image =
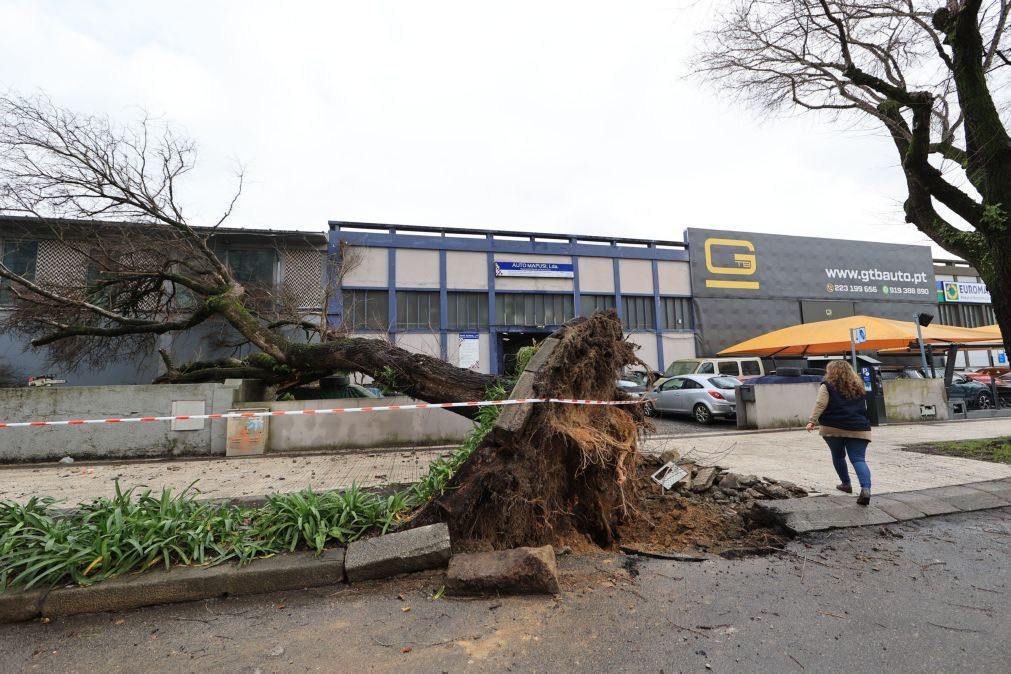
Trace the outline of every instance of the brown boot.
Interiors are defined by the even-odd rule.
[[[871,497],[871,493],[869,489],[861,489],[860,493],[857,500],[858,505],[866,506],[869,504]]]
[[[852,493],[854,488],[849,484],[840,484],[836,486],[837,490],[847,493]]]

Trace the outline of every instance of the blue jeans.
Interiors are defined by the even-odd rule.
[[[823,437],[831,450],[834,467],[843,485],[850,485],[850,478],[846,461],[847,453],[857,475],[860,487],[869,490],[871,486],[871,475],[865,459],[866,449],[870,441],[861,439],[846,437]]]

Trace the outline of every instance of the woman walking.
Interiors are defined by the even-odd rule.
[[[866,449],[871,440],[871,427],[866,411],[864,383],[849,364],[842,360],[833,360],[827,367],[826,374],[819,390],[815,406],[806,428],[809,433],[820,423],[820,433],[831,450],[834,467],[841,481],[836,489],[851,494],[853,490],[846,461],[847,454],[856,474],[861,488],[857,503],[861,505],[869,505],[871,493],[871,475],[865,459]]]

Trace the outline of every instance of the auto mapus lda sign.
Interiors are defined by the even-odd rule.
[[[721,349],[772,330],[801,323],[860,314],[908,320],[916,313],[935,307],[937,293],[930,247],[715,230],[688,229],[685,236],[689,246],[696,329],[700,335],[699,356],[712,356]]]

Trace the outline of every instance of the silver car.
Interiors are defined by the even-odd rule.
[[[690,414],[701,424],[710,424],[714,418],[728,418],[736,415],[736,404],[735,387],[742,383],[735,378],[728,376],[683,375],[670,378],[664,381],[654,390],[643,395],[645,413],[658,415],[663,413]]]

